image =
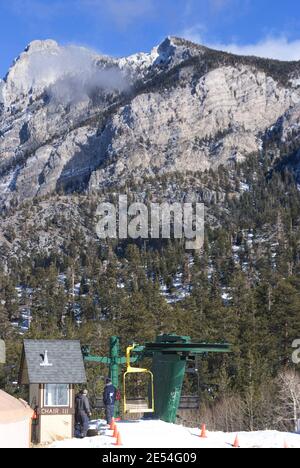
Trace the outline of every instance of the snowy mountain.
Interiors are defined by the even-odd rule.
[[[0,199],[6,206],[24,199],[66,191],[96,192],[109,185],[122,185],[129,179],[141,180],[174,172],[183,173],[201,171],[234,161],[240,161],[261,150],[266,139],[275,137],[284,143],[292,136],[297,139],[300,123],[300,64],[296,61],[287,63],[249,57],[240,57],[206,48],[181,39],[169,37],[149,53],[141,53],[125,58],[117,59],[99,55],[82,47],[69,46],[61,47],[53,40],[32,42],[15,61],[4,80],[0,84]]]

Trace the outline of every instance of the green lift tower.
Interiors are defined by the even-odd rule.
[[[131,363],[137,363],[146,358],[152,358],[152,366],[151,370],[153,374],[154,384],[155,417],[156,417],[166,422],[175,423],[181,398],[182,387],[186,370],[187,361],[196,355],[212,353],[226,353],[230,352],[230,345],[226,343],[217,344],[199,343],[193,343],[190,337],[185,336],[167,335],[162,335],[157,337],[156,341],[152,343],[147,343],[142,346],[137,345],[132,349]],[[110,340],[110,357],[105,357],[91,356],[88,347],[82,348],[85,361],[102,363],[108,365],[110,369],[110,376],[115,387],[119,389],[120,366],[126,365],[126,357],[120,357],[120,346],[118,337],[112,337]],[[119,408],[116,408],[116,416],[119,412]]]

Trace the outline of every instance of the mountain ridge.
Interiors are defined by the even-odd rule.
[[[281,125],[283,133],[298,132],[300,109],[300,62],[288,62],[240,56],[210,49],[176,37],[168,37],[148,54],[142,53],[119,59],[100,55],[82,47],[60,46],[52,40],[32,42],[14,62],[1,86],[2,104],[0,108],[0,200],[4,206],[16,201],[63,191],[96,191],[106,186],[123,186],[131,177],[140,182],[145,178],[172,172],[201,171],[234,161],[242,161],[250,154],[260,151],[273,128]]]

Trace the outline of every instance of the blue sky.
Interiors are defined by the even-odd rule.
[[[52,38],[63,44],[78,44],[88,46],[102,53],[120,56],[127,55],[140,51],[149,51],[165,37],[169,35],[179,35],[207,45],[239,53],[254,54],[289,60],[300,59],[300,0],[295,0],[0,0],[0,76],[4,76],[13,60],[31,40]]]

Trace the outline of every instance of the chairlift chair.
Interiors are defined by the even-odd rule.
[[[124,414],[154,413],[154,379],[153,374],[150,370],[143,368],[136,367],[132,367],[130,357],[131,357],[131,353],[137,345],[133,345],[127,348],[126,353],[127,368],[125,373],[123,377],[124,393]],[[151,397],[139,398],[141,397],[131,398],[127,396],[127,377],[133,374],[144,374],[148,375],[149,379],[149,383],[151,392]]]

